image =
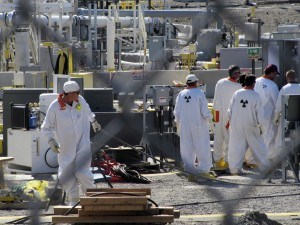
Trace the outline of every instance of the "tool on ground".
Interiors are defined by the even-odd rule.
[[[96,160],[92,161],[92,166],[96,166],[101,170],[99,171],[105,170],[102,172],[111,177],[111,181],[114,182],[124,181],[136,183],[143,183],[147,184],[152,182],[145,177],[141,175],[140,175],[138,171],[127,168],[125,164],[122,164],[116,161],[106,154],[104,150],[100,150],[102,151],[96,153]]]

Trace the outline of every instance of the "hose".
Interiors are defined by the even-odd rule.
[[[139,183],[148,184],[152,182],[145,177],[139,174],[137,171],[128,169],[125,164],[121,164],[117,166],[112,167],[114,168],[112,169],[126,181],[135,183]]]
[[[45,153],[44,156],[44,160],[48,167],[53,168],[57,168],[60,166],[58,164],[54,166],[49,164],[47,160],[47,155],[51,148],[48,148]]]

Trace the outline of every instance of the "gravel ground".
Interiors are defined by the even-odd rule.
[[[206,215],[226,213],[229,208],[235,213],[243,213],[255,211],[262,213],[272,213],[295,212],[299,212],[299,186],[294,184],[291,179],[289,184],[280,184],[280,178],[281,174],[278,170],[272,183],[267,183],[265,179],[256,181],[250,177],[256,176],[255,172],[245,170],[245,176],[229,176],[224,175],[217,178],[230,183],[226,183],[215,181],[206,181],[200,180],[196,182],[189,182],[184,174],[180,173],[173,173],[151,174],[145,175],[152,182],[149,184],[118,183],[113,183],[114,188],[142,188],[146,187],[152,189],[151,199],[161,206],[173,206],[180,211],[182,217],[174,222],[174,224],[212,224],[210,225],[224,224],[222,221],[214,218],[209,219],[205,218],[196,218],[195,216],[187,219],[186,215]],[[28,215],[30,212],[26,210],[0,210],[0,216],[17,216]],[[285,219],[275,219],[278,223],[294,225],[299,224],[299,221],[283,218]],[[97,187],[108,187],[106,183],[97,183]],[[52,208],[46,213],[52,213]]]
[[[249,170],[245,170],[245,176],[232,176],[224,175],[217,178],[230,183],[222,183],[215,181],[205,181],[191,182],[187,181],[186,176],[181,173],[161,175],[162,176],[148,175],[148,178],[152,181],[149,185],[133,184],[122,184],[116,183],[113,187],[150,187],[152,190],[151,198],[160,205],[165,206],[173,206],[180,211],[181,215],[204,215],[217,214],[226,212],[230,209],[235,213],[244,213],[254,211],[260,211],[261,213],[298,212],[300,207],[298,194],[300,196],[299,186],[294,184],[292,180],[290,184],[281,184],[281,172],[277,171],[271,184],[264,180],[256,180],[251,177],[258,175],[254,172]],[[194,221],[188,221],[185,216],[180,220],[173,224],[203,224],[225,224],[221,221],[203,221],[199,218]],[[293,225],[299,224],[299,220],[295,221],[283,219],[281,224],[289,224]],[[234,201],[229,201],[230,198]],[[241,200],[238,198],[244,198]]]
[[[152,174],[148,174],[144,175],[152,182],[148,184],[120,183],[112,183],[114,188],[151,188],[151,199],[161,206],[171,206],[180,211],[181,218],[175,220],[174,224],[182,224],[217,225],[226,223],[214,215],[224,213],[239,213],[244,214],[250,212],[257,211],[261,213],[278,213],[299,212],[300,208],[299,199],[300,192],[299,185],[295,184],[291,171],[288,174],[288,181],[285,185],[281,183],[281,171],[277,169],[270,184],[267,180],[259,179],[253,179],[259,174],[254,170],[245,170],[243,176],[232,176],[225,174],[219,176],[217,181],[207,181],[200,179],[196,182],[189,182],[184,174],[180,172],[175,172]],[[0,210],[0,218],[3,216],[22,216],[27,215],[31,212],[27,210]],[[292,219],[291,217],[269,217],[282,224],[291,225],[299,224],[300,217]],[[98,188],[108,187],[108,183],[101,182],[96,184]],[[212,215],[211,218],[198,216],[199,215]],[[246,224],[249,225],[255,225],[255,223],[240,223],[238,225]],[[13,175],[6,175],[7,179],[11,179]],[[52,206],[47,213],[53,213]],[[24,175],[23,179],[29,179],[28,175]],[[18,179],[22,179],[22,175],[18,175]],[[277,223],[269,223],[274,225]],[[46,213],[42,210],[41,213]]]

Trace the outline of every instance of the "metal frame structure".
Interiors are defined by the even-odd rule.
[[[278,129],[282,129],[282,135],[281,137],[283,145],[282,146],[282,151],[280,155],[285,157],[282,161],[282,181],[285,182],[287,181],[287,172],[289,166],[292,169],[295,179],[300,184],[299,176],[300,162],[300,142],[299,138],[300,132],[300,108],[299,104],[295,104],[295,102],[291,102],[292,97],[300,104],[300,95],[282,95],[282,106],[281,123],[281,127]]]

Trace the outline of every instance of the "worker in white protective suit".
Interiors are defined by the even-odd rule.
[[[273,158],[275,143],[275,138],[277,131],[277,126],[273,123],[275,106],[278,96],[279,92],[277,84],[274,81],[275,77],[280,74],[279,73],[276,65],[270,63],[264,70],[264,75],[256,80],[255,91],[258,92],[261,98],[263,111],[263,119],[261,123],[262,127],[263,137],[265,142],[268,149],[269,158]]]
[[[250,169],[257,168],[256,162],[255,161],[251,153],[251,151],[252,150],[248,149],[245,154],[245,158],[243,164],[246,167]],[[243,75],[242,73],[239,79],[239,83],[241,83],[242,87],[245,87],[245,76],[247,75],[245,72]]]
[[[215,176],[209,173],[212,164],[210,144],[209,127],[208,121],[212,119],[211,113],[209,110],[207,101],[204,92],[198,88],[197,82],[198,80],[195,75],[191,74],[186,77],[187,87],[178,94],[174,110],[175,122],[180,124],[180,150],[181,156],[184,166],[184,170],[190,174],[189,180],[196,179],[197,175],[211,179],[215,179]],[[195,157],[198,161],[198,165],[195,164]]]
[[[265,170],[269,168],[270,164],[268,157],[268,151],[261,134],[260,124],[263,118],[263,109],[261,106],[261,99],[258,93],[254,91],[255,81],[256,77],[251,74],[245,76],[245,87],[242,89],[235,92],[231,100],[228,110],[227,115],[229,126],[229,130],[230,132],[228,156],[229,160],[229,167],[231,174],[237,175],[242,173],[242,167],[245,154],[248,148],[250,148],[252,154],[260,169]]]
[[[282,96],[285,95],[300,95],[300,85],[298,82],[297,76],[295,71],[293,70],[288,70],[286,73],[286,79],[287,85],[283,86],[279,93],[279,95],[275,106],[275,110],[274,123],[278,128],[278,129],[275,140],[275,150],[273,155],[271,155],[271,160],[274,161],[281,161],[281,158],[276,158],[281,156],[280,155],[281,151],[282,153],[283,146],[282,137],[283,133],[282,124],[280,118],[282,110]]]
[[[90,124],[91,122],[95,132],[100,131],[101,127],[99,123],[95,120],[95,116],[91,111],[89,106],[83,97],[79,95],[80,91],[79,85],[74,81],[68,81],[64,83],[63,89],[63,93],[58,96],[58,98],[51,103],[48,110],[44,121],[41,128],[47,139],[50,146],[53,151],[58,153],[58,162],[59,166],[58,173],[58,178],[64,188],[69,199],[69,204],[74,205],[79,199],[79,187],[79,183],[84,194],[87,188],[94,188],[94,180],[90,168],[92,156],[90,141]]]
[[[224,78],[218,81],[216,85],[215,90],[213,102],[214,120],[215,125],[214,130],[214,150],[213,154],[215,162],[215,169],[228,169],[228,151],[229,133],[226,127],[227,120],[226,116],[230,101],[234,93],[238,90],[242,88],[241,84],[238,81],[240,74],[240,67],[232,64],[229,68],[229,78]]]

